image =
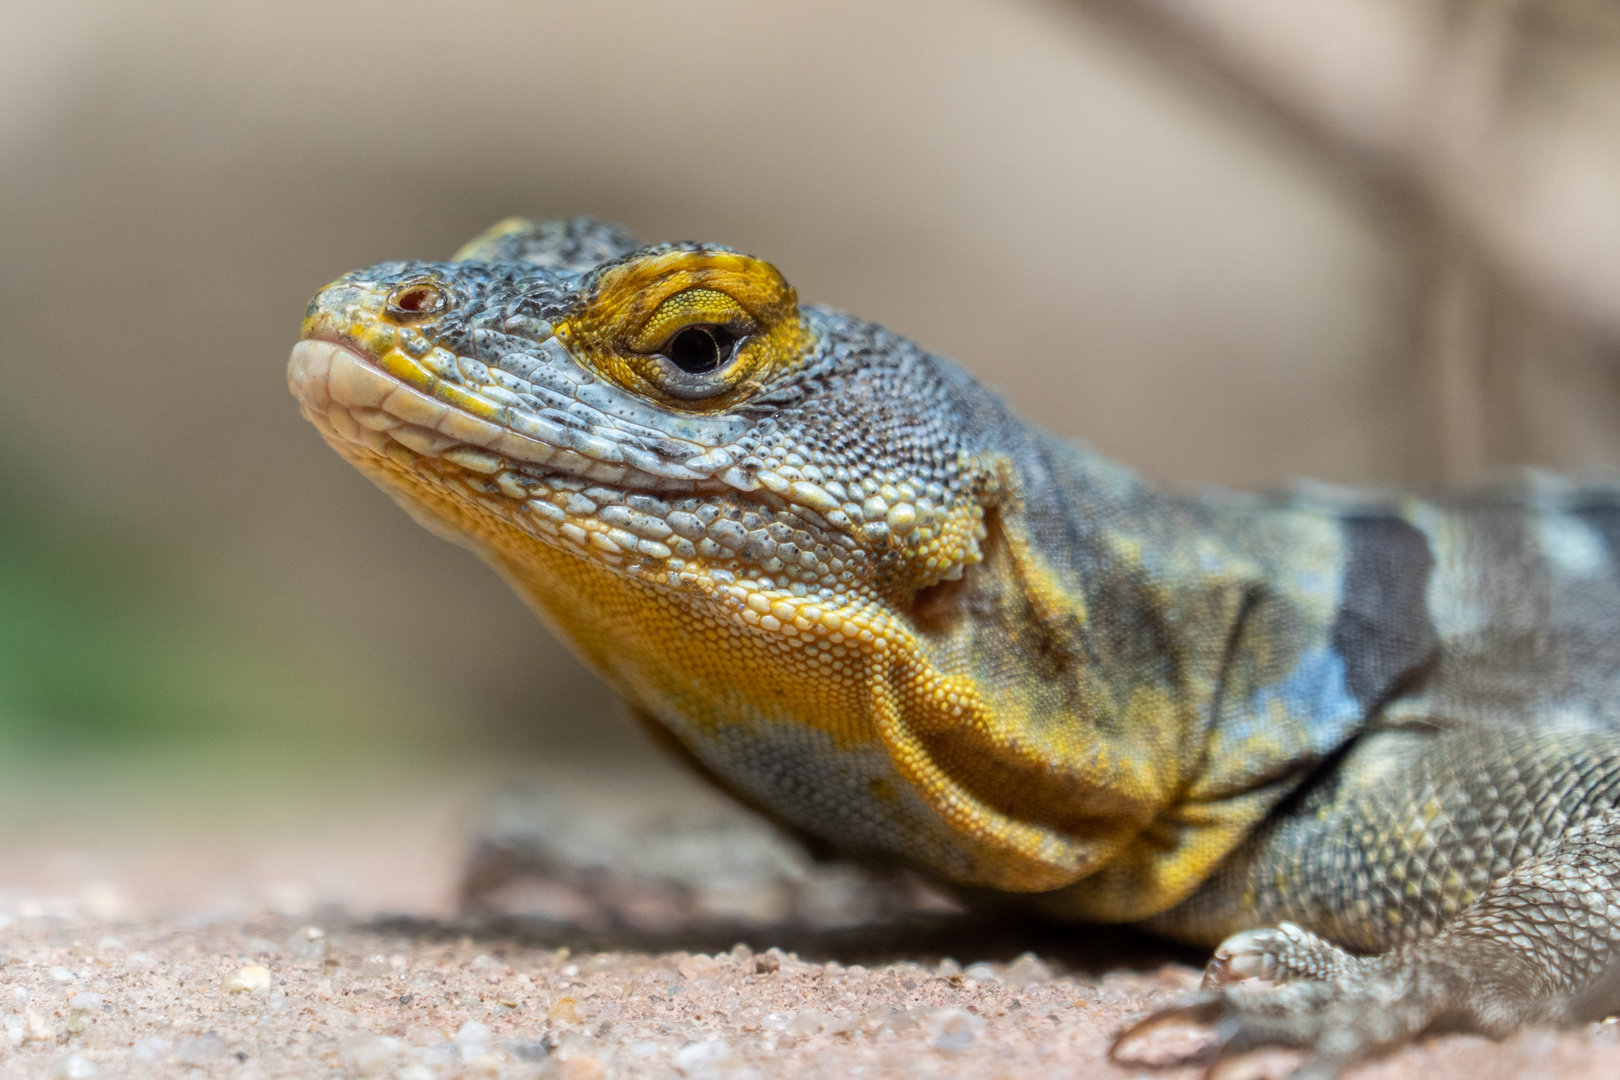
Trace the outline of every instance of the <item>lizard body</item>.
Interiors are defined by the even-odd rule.
[[[1351,986],[1350,958],[1309,933],[1386,957],[1442,939],[1460,911],[1494,911],[1491,891],[1552,859],[1568,834],[1600,847],[1620,789],[1620,492],[1532,476],[1514,488],[1435,498],[1312,491],[1273,497],[1163,494],[1120,467],[1026,425],[959,368],[876,326],[831,310],[803,306],[774,267],[711,244],[641,246],[617,230],[581,219],[562,223],[503,222],[445,263],[393,262],[343,276],[313,300],[288,375],[305,413],[333,446],[432,529],[481,553],[636,710],[662,727],[721,784],[782,820],[857,855],[917,866],[961,886],[1021,893],[1045,912],[1085,922],[1135,922],[1206,945],[1240,933],[1216,958],[1225,975],[1294,973],[1307,985]],[[1233,987],[1210,999],[1240,1018],[1259,1012]],[[1316,1042],[1302,1026],[1273,1041]],[[1407,1031],[1360,1042],[1348,1059]],[[1282,921],[1283,938],[1250,932]]]

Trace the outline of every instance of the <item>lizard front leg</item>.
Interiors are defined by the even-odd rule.
[[[1265,917],[1294,919],[1273,928],[1241,932],[1218,948],[1200,998],[1149,1018],[1121,1036],[1115,1051],[1128,1056],[1146,1032],[1175,1022],[1214,1024],[1217,1061],[1269,1044],[1307,1049],[1298,1077],[1333,1077],[1354,1063],[1432,1028],[1467,1029],[1499,1037],[1525,1024],[1594,1020],[1620,1007],[1620,812],[1614,808],[1620,768],[1620,739],[1606,733],[1528,735],[1494,732],[1468,732],[1371,748],[1347,759],[1338,789],[1308,798],[1256,837],[1232,871],[1190,901],[1179,918],[1202,924],[1240,904]],[[1299,921],[1362,949],[1384,947],[1381,954],[1358,957],[1299,925]],[[1268,991],[1237,984],[1250,976],[1284,984]],[[1178,912],[1163,921],[1174,929]]]

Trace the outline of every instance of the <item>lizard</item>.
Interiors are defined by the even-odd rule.
[[[1614,960],[1620,929],[1620,488],[1540,474],[1470,493],[1359,492],[1311,485],[1267,495],[1162,490],[1101,455],[1027,424],[960,367],[871,322],[800,301],[775,266],[707,242],[644,245],[617,227],[584,219],[501,222],[445,261],[393,261],[343,275],[311,300],[287,373],[302,412],[334,448],[429,529],[480,554],[675,750],[722,787],[779,821],[855,857],[917,868],[972,894],[1011,895],[1048,919],[1127,925],[1215,949],[1199,996],[1124,1033],[1120,1053],[1166,1022],[1213,1025],[1217,1062],[1272,1043],[1305,1050],[1299,1076],[1327,1076],[1438,1025],[1502,1034],[1526,1023],[1595,1019],[1620,1005]]]

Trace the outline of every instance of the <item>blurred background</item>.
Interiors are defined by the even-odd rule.
[[[48,829],[93,792],[200,791],[220,813],[293,792],[370,791],[392,779],[554,762],[653,760],[609,696],[473,557],[425,533],[320,442],[285,391],[284,362],[308,297],[342,271],[386,259],[443,256],[498,218],[586,213],[619,221],[649,240],[715,239],[773,261],[806,299],[857,311],[965,364],[1035,420],[1175,485],[1275,485],[1299,476],[1352,484],[1471,482],[1515,461],[1579,471],[1620,463],[1620,10],[1606,0],[946,0],[466,2],[286,0],[258,5],[122,0],[0,9],[0,772],[7,829]]]

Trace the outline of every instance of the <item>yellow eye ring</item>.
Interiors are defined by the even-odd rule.
[[[555,324],[557,334],[581,363],[626,389],[664,403],[706,412],[728,408],[801,363],[811,340],[808,325],[798,311],[796,293],[769,264],[727,251],[665,251],[613,266],[588,288],[580,308]]]

